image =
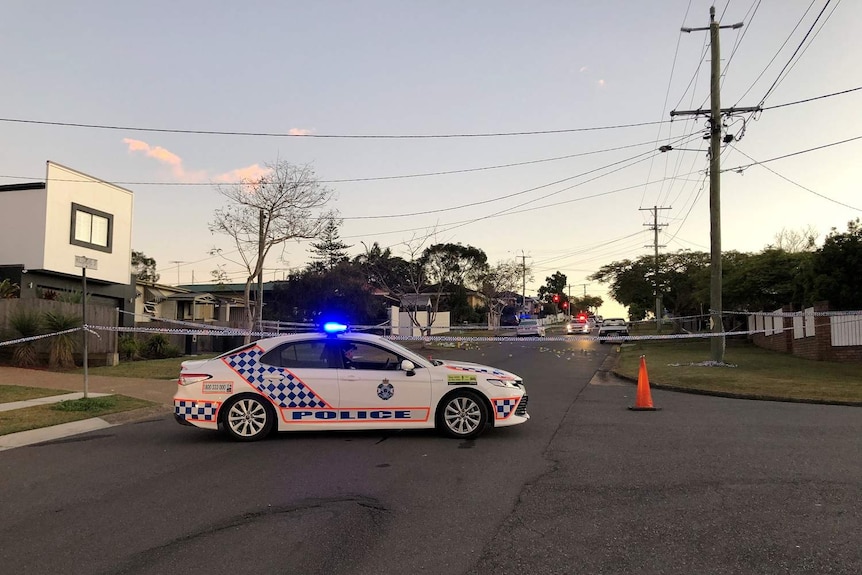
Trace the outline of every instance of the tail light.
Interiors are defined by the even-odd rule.
[[[181,373],[179,377],[178,384],[181,386],[186,386],[202,382],[206,380],[211,378],[212,376],[208,374],[187,374]]]

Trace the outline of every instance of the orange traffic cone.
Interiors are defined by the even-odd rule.
[[[631,410],[654,411],[658,410],[653,405],[650,390],[645,358],[642,354],[640,358],[640,364],[635,405],[628,408]]]

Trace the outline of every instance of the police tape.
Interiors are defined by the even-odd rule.
[[[452,342],[496,342],[511,343],[532,341],[553,342],[595,341],[607,343],[621,343],[638,341],[692,339],[744,336],[762,334],[769,336],[792,330],[792,327],[719,332],[689,332],[685,333],[612,336],[573,335],[557,336],[529,336],[501,335],[479,336],[449,335],[403,335],[391,334],[382,337],[395,341]],[[87,325],[57,332],[5,341],[0,341],[0,347],[19,344],[75,332],[83,329],[99,337],[98,331],[125,333],[144,333],[189,336],[244,337],[270,338],[286,335],[282,333],[223,328],[217,329],[186,329]]]
[[[814,316],[819,317],[852,316],[857,316],[862,315],[862,310],[849,310],[845,311],[809,311],[787,312],[772,312],[730,311],[724,311],[720,314],[727,315],[742,315],[753,316],[776,317],[799,317]]]
[[[85,327],[77,327],[61,331],[47,334],[42,334],[34,336],[30,336],[6,341],[0,341],[0,347],[4,346],[20,344],[66,334],[81,331]]]

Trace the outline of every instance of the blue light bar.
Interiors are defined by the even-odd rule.
[[[348,327],[347,325],[342,324],[335,322],[328,322],[323,325],[323,330],[328,334],[332,334],[343,333],[347,331]]]

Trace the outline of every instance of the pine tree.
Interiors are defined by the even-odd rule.
[[[352,246],[344,243],[339,237],[338,229],[341,224],[341,220],[329,219],[321,233],[319,242],[311,243],[311,250],[313,262],[308,266],[312,269],[332,270],[341,262],[348,261],[347,250]]]

